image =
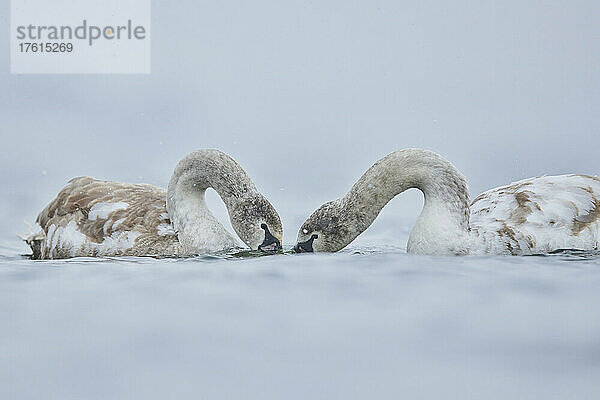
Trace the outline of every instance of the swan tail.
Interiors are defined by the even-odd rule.
[[[42,247],[45,239],[45,235],[41,232],[39,233],[25,238],[25,241],[29,246],[32,249],[33,253],[31,257],[33,259],[41,259],[42,251]]]
[[[41,229],[37,232],[35,232],[31,224],[25,222],[29,230],[29,234],[25,235],[21,234],[16,235],[27,244],[31,249],[33,253],[31,256],[32,259],[41,259],[42,257],[43,245],[45,241],[46,237],[45,232]]]

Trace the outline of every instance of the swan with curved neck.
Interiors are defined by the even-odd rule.
[[[424,206],[410,234],[407,246],[407,253],[447,255],[486,254],[510,254],[514,255],[546,253],[561,249],[597,250],[600,245],[600,178],[586,175],[563,175],[527,179],[483,193],[470,203],[466,180],[450,162],[433,152],[419,149],[406,149],[394,152],[382,158],[366,171],[345,196],[322,205],[301,226],[295,248],[298,252],[324,251],[334,252],[344,248],[369,227],[386,204],[397,195],[411,188],[419,189],[424,194]]]
[[[227,209],[233,228],[242,241],[253,250],[281,251],[282,227],[280,217],[270,203],[257,189],[243,168],[231,157],[217,150],[198,150],[184,157],[175,168],[167,190],[151,185],[122,183],[96,180],[88,177],[74,178],[38,216],[37,222],[42,228],[40,232],[26,239],[33,251],[33,257],[39,259],[84,256],[116,256],[121,255],[184,256],[225,251],[239,247],[239,242],[222,225],[209,210],[205,201],[205,193],[208,188],[214,189],[222,199]]]

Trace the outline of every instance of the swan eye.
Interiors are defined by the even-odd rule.
[[[308,230],[307,229],[303,229],[302,233],[303,232],[305,234],[309,233],[308,232]]]

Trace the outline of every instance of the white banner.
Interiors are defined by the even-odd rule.
[[[150,0],[54,0],[11,0],[11,73],[150,73],[151,69],[150,21],[151,23]]]

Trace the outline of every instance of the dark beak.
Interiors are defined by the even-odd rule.
[[[314,240],[318,238],[318,235],[314,234],[306,241],[297,243],[294,249],[297,253],[310,252],[314,252],[313,247],[312,245]]]
[[[282,246],[279,240],[271,234],[266,224],[262,223],[261,227],[265,232],[265,236],[264,240],[262,244],[258,246],[258,250],[266,252],[278,252],[282,250]]]

